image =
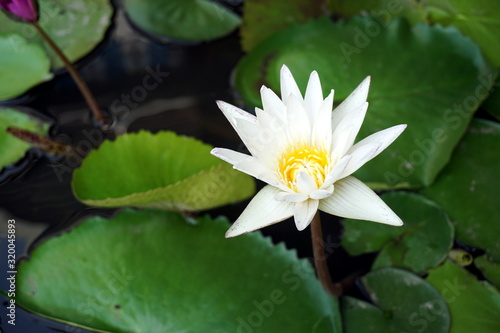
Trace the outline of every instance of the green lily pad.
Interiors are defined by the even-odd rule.
[[[307,22],[310,18],[317,18],[324,13],[324,0],[318,0],[254,0],[244,2],[243,19],[241,30],[241,42],[243,50],[249,51],[261,41],[276,32],[284,29],[293,24],[299,24]]]
[[[50,60],[44,51],[39,45],[33,44],[28,44],[24,38],[16,34],[11,34],[5,37],[0,36],[0,48],[2,51],[0,54],[0,85],[0,100],[7,100],[19,96],[37,84],[50,80],[53,76],[50,72]],[[12,40],[17,40],[17,45],[12,44]]]
[[[500,312],[500,293],[492,286],[486,282],[480,282],[471,274],[459,266],[447,261],[441,267],[431,270],[427,279],[440,293],[448,305],[451,316],[451,324],[450,333],[467,333],[471,332],[492,333],[496,333],[500,331],[500,321],[498,321],[498,315]]]
[[[73,62],[83,57],[96,47],[103,39],[111,21],[113,10],[109,0],[77,0],[71,1],[39,0],[40,18],[39,24],[63,51],[68,58]],[[0,11],[0,36],[5,36],[14,33],[24,37],[15,36],[10,38],[11,46],[20,52],[26,47],[23,38],[27,38],[29,42],[43,46],[51,61],[51,68],[56,69],[64,65],[48,45],[44,42],[33,27],[28,24],[14,21],[8,18],[4,13]],[[33,56],[26,64],[38,58]],[[0,68],[4,66],[3,60],[0,64]]]
[[[6,108],[4,109],[0,109],[0,147],[2,147],[0,151],[0,170],[7,166],[16,162],[24,156],[26,152],[31,146],[27,143],[13,136],[6,132],[7,128],[11,126],[20,128],[43,135],[47,135],[51,124],[46,123],[27,114],[17,110]]]
[[[500,124],[488,121],[475,119],[471,123],[468,132],[458,146],[450,162],[432,186],[423,190],[423,194],[435,201],[446,211],[455,223],[457,240],[470,246],[484,249],[494,261],[500,262],[500,240],[497,233],[500,216],[500,191],[500,180],[498,173],[500,162]]]
[[[157,211],[135,211],[128,208],[109,221],[99,217],[90,218],[69,232],[48,240],[33,251],[28,261],[21,262],[18,268],[16,304],[38,314],[78,326],[102,332],[278,332],[286,328],[286,332],[334,332],[341,333],[337,300],[324,292],[309,262],[298,259],[295,253],[287,250],[283,244],[274,246],[269,238],[264,238],[259,232],[228,240],[223,237],[230,224],[223,217],[213,220],[208,217],[199,218],[196,225],[187,224],[180,214]]]
[[[380,251],[373,265],[372,270],[379,267],[394,266],[409,269],[417,273],[421,273],[432,267],[439,265],[447,256],[453,244],[454,232],[453,226],[444,211],[433,202],[420,195],[403,192],[384,193],[381,197],[405,223],[402,227],[398,227],[358,220],[344,220],[344,230],[341,244],[352,256],[370,252]]]
[[[426,332],[439,333],[447,333],[450,325],[450,316],[445,303],[436,289],[422,278],[407,271],[395,268],[384,268],[371,272],[361,279],[362,283],[375,305],[355,299],[343,297],[342,302],[342,311],[344,322],[344,333],[399,333],[403,332],[410,333]]]
[[[477,268],[480,269],[484,276],[493,284],[500,289],[500,264],[489,260],[485,254],[474,259],[474,262]]]
[[[255,192],[255,183],[252,177],[235,170],[228,164],[211,155],[210,151],[213,147],[194,139],[176,135],[172,132],[161,132],[154,134],[144,131],[119,136],[115,141],[105,141],[98,149],[91,152],[84,160],[80,168],[74,171],[72,183],[73,190],[77,198],[88,205],[104,207],[134,206],[179,211],[197,211],[207,209],[248,198]]]
[[[124,6],[128,16],[136,25],[150,33],[159,35],[163,37],[182,40],[192,41],[209,40],[218,38],[227,35],[239,26],[241,19],[235,14],[221,5],[211,1],[203,0],[171,0],[167,1],[161,0],[142,1],[138,0],[124,0]]]
[[[236,69],[235,84],[249,106],[260,106],[259,90],[262,83],[276,91],[279,90],[279,70],[284,63],[290,68],[303,92],[311,70],[317,70],[320,76],[325,95],[333,87],[337,101],[345,99],[366,76],[372,75],[372,82],[368,99],[370,106],[358,138],[363,138],[375,132],[397,124],[406,123],[408,127],[403,134],[380,155],[356,172],[357,176],[374,188],[418,187],[431,185],[438,173],[448,161],[455,146],[463,134],[472,115],[487,94],[494,81],[496,74],[483,57],[478,46],[455,29],[421,24],[411,28],[402,20],[395,20],[385,28],[376,19],[355,17],[349,21],[334,23],[327,19],[317,20],[279,32],[262,42],[240,61]]]
[[[429,15],[428,18],[431,23],[439,23],[447,26],[450,25],[458,28],[463,34],[472,38],[481,48],[486,56],[494,66],[500,67],[500,54],[497,47],[500,43],[500,2],[496,0],[486,0],[468,1],[462,0],[458,1],[442,0],[423,0],[422,3]]]

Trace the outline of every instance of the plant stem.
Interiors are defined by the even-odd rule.
[[[52,39],[51,37],[46,34],[46,33],[37,22],[30,22],[35,28],[43,39],[47,42],[64,64],[84,97],[89,107],[98,121],[102,124],[104,124],[105,119],[95,99],[87,85],[81,76],[69,60],[62,51]]]
[[[331,278],[326,259],[324,248],[323,234],[319,212],[317,212],[314,217],[311,223],[311,229],[312,243],[314,258],[314,262],[318,278],[326,292],[335,297],[341,296],[342,292],[342,285],[333,283]]]

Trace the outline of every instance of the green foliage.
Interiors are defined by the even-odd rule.
[[[303,26],[296,26],[276,34],[260,44],[239,63],[235,75],[235,84],[249,106],[258,106],[260,102],[259,88],[263,84],[277,91],[279,87],[279,69],[284,63],[290,68],[301,88],[304,89],[310,72],[315,69],[320,73],[324,94],[334,87],[337,102],[343,100],[368,74],[373,77],[368,99],[370,106],[358,139],[396,124],[407,123],[408,127],[398,140],[375,159],[368,163],[356,173],[358,177],[375,188],[417,187],[430,185],[440,170],[446,165],[455,146],[465,130],[472,115],[493,84],[496,73],[486,62],[477,46],[454,29],[421,25],[411,28],[401,20],[394,21],[384,29],[377,20],[367,18],[354,18],[347,22],[334,23],[325,19],[310,22]]]
[[[29,89],[38,84],[51,79],[52,75],[50,72],[50,60],[46,54],[40,46],[35,44],[28,44],[24,38],[14,33],[4,37],[0,36],[0,48],[2,51],[0,54],[0,100],[7,100],[18,96],[24,93]],[[16,44],[11,43],[16,39]]]
[[[324,292],[308,261],[297,259],[296,254],[285,249],[284,245],[275,246],[258,232],[228,240],[223,238],[229,223],[223,218],[213,220],[208,217],[199,218],[195,226],[185,223],[181,215],[166,212],[125,210],[109,221],[98,216],[88,219],[69,232],[48,240],[33,251],[28,260],[18,266],[17,283],[19,292],[15,300],[18,305],[41,315],[81,327],[102,332],[235,332],[239,331],[280,332],[285,326],[288,332],[341,332],[337,301]]]
[[[495,333],[500,331],[500,323],[497,316],[500,312],[500,292],[487,282],[481,282],[463,268],[448,261],[441,267],[431,270],[427,279],[439,292],[443,297],[447,304],[451,315],[451,324],[450,333],[465,333],[477,331],[483,333]]]
[[[414,333],[426,331],[434,333],[447,333],[450,325],[450,316],[445,303],[438,292],[426,281],[418,276],[404,270],[393,268],[384,268],[371,272],[361,279],[362,285],[375,305],[349,297],[344,297],[342,301],[342,312],[345,328],[344,333],[398,333],[403,332]]]
[[[70,1],[40,0],[40,25],[62,50],[69,59],[74,62],[86,55],[103,39],[106,31],[110,24],[113,10],[108,0],[74,0]],[[63,66],[62,62],[47,44],[41,38],[33,27],[28,24],[14,21],[8,18],[4,13],[0,12],[0,37],[13,33],[20,35],[9,38],[15,52],[24,48],[24,39],[28,40],[28,45],[37,44],[44,47],[47,54],[51,60],[51,68],[55,69]]]
[[[75,170],[72,183],[73,191],[78,199],[89,205],[104,207],[135,206],[180,211],[195,211],[207,209],[248,198],[256,191],[253,178],[235,170],[228,164],[209,154],[212,147],[194,139],[180,136],[172,132],[162,132],[155,134],[144,131],[122,135],[114,141],[107,141],[87,156],[79,169]]]
[[[283,30],[294,24],[301,24],[306,22],[312,18],[317,18],[324,13],[323,6],[323,0],[299,0],[287,1],[265,0],[248,0],[244,2],[243,21],[241,29],[241,42],[243,50],[248,51],[255,47],[258,43],[274,33],[278,31]]]
[[[445,259],[453,243],[454,230],[451,222],[441,208],[434,203],[419,195],[401,192],[385,193],[381,197],[405,223],[402,227],[397,227],[364,221],[354,220],[344,220],[344,232],[342,238],[342,246],[352,255],[357,255],[368,252],[380,251],[372,269],[380,267],[391,266],[406,268],[418,273],[424,272],[430,268],[435,267]]]
[[[496,0],[477,0],[473,1],[463,0],[423,0],[422,4],[426,9],[430,23],[439,23],[456,27],[465,35],[470,37],[479,45],[486,56],[495,67],[500,67],[500,54],[498,47],[500,44],[500,2]]]
[[[29,144],[11,135],[6,132],[7,128],[11,126],[20,128],[43,135],[47,135],[50,125],[43,122],[39,119],[32,117],[27,114],[17,110],[8,108],[0,109],[0,170],[7,166],[16,162],[23,157],[30,146]]]
[[[473,247],[484,249],[493,260],[500,262],[500,240],[497,233],[500,216],[499,194],[500,180],[498,173],[500,162],[500,124],[476,119],[471,122],[469,130],[460,143],[455,151],[452,159],[432,186],[423,190],[423,194],[435,201],[445,210],[456,224],[456,236],[457,240]]]
[[[193,41],[214,39],[227,35],[239,26],[241,19],[229,10],[222,6],[214,2],[205,0],[171,0],[167,1],[161,0],[142,1],[138,0],[125,0],[124,5],[128,16],[136,25],[150,33],[173,39]]]
[[[500,263],[494,262],[488,259],[486,255],[482,255],[474,259],[474,262],[477,268],[479,268],[486,278],[495,286],[500,289]]]

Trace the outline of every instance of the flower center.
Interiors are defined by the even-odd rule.
[[[303,171],[310,175],[314,180],[316,182],[317,188],[320,188],[330,170],[330,157],[325,149],[320,149],[306,145],[299,146],[295,146],[285,151],[279,160],[278,165],[278,172],[280,178],[284,184],[295,192],[299,192],[297,188],[297,181],[299,173]]]

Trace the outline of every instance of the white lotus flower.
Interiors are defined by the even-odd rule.
[[[346,218],[366,220],[398,226],[403,224],[400,218],[364,183],[350,175],[381,152],[401,134],[407,125],[398,125],[378,132],[354,144],[354,140],[363,122],[368,106],[366,101],[370,82],[369,76],[333,111],[333,90],[324,100],[317,71],[311,72],[304,99],[289,69],[284,65],[281,70],[281,99],[272,91],[264,86],[261,90],[263,109],[256,108],[256,116],[222,101],[216,103],[239,135],[252,156],[222,148],[214,148],[211,153],[234,166],[238,170],[264,181],[268,185],[258,192],[237,220],[226,233],[226,238],[237,236],[284,220],[293,216],[298,230],[303,230],[309,225],[318,209],[327,213]]]

